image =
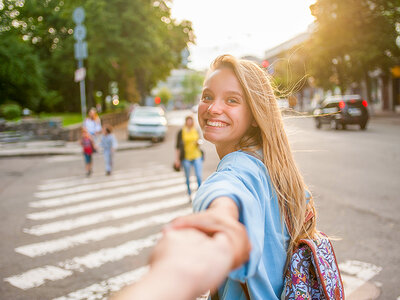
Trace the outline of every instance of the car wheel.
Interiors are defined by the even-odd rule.
[[[331,130],[332,129],[338,130],[339,128],[339,124],[337,120],[333,119],[332,119],[330,123]]]
[[[360,129],[362,130],[366,130],[367,125],[366,121],[365,123],[361,123],[360,125]]]
[[[322,125],[320,120],[318,119],[316,119],[316,128],[319,129],[320,129]]]

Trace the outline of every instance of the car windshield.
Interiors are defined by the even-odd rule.
[[[161,115],[158,111],[146,110],[138,110],[134,112],[134,116],[137,117],[160,117]]]

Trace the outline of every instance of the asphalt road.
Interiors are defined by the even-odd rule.
[[[115,159],[115,171],[112,177],[104,176],[103,160],[99,153],[94,160],[94,176],[88,179],[84,175],[83,158],[79,156],[32,157],[0,159],[0,271],[0,299],[101,299],[122,286],[137,279],[145,270],[147,258],[163,224],[175,216],[188,213],[190,209],[183,182],[183,174],[172,172],[176,127],[171,126],[165,141],[147,149],[117,152]],[[379,121],[371,122],[367,131],[360,131],[354,126],[343,132],[325,128],[316,131],[312,120],[305,118],[292,118],[285,121],[287,130],[296,159],[318,207],[319,229],[338,238],[334,242],[337,257],[342,269],[349,299],[397,299],[400,295],[398,268],[400,264],[400,224],[398,214],[400,206],[398,181],[400,177],[400,126]],[[206,153],[204,178],[211,174],[219,161],[211,143],[202,146]],[[170,124],[180,124],[184,113],[170,115]]]

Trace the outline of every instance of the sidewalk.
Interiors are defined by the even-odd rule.
[[[11,143],[0,143],[0,158],[5,157],[35,156],[56,155],[82,155],[82,149],[78,141],[73,142],[69,142],[58,140],[54,141],[31,141]],[[114,128],[114,133],[118,141],[118,146],[117,151],[147,148],[153,145],[151,141],[128,141],[126,137],[126,122]]]
[[[388,111],[380,111],[378,112],[373,112],[375,113],[371,116],[370,121],[388,124],[400,125],[400,112]]]

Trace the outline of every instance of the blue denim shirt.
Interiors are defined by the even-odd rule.
[[[216,171],[201,185],[194,199],[194,211],[198,212],[207,209],[213,200],[224,195],[234,200],[239,209],[239,221],[245,225],[249,236],[252,247],[249,261],[229,274],[227,279],[219,289],[220,299],[229,300],[246,300],[245,296],[239,282],[246,282],[252,299],[280,299],[283,288],[284,278],[283,273],[286,260],[286,252],[289,240],[289,235],[280,214],[278,200],[267,170],[265,166],[259,159],[241,151],[236,151],[225,156],[220,162]]]

